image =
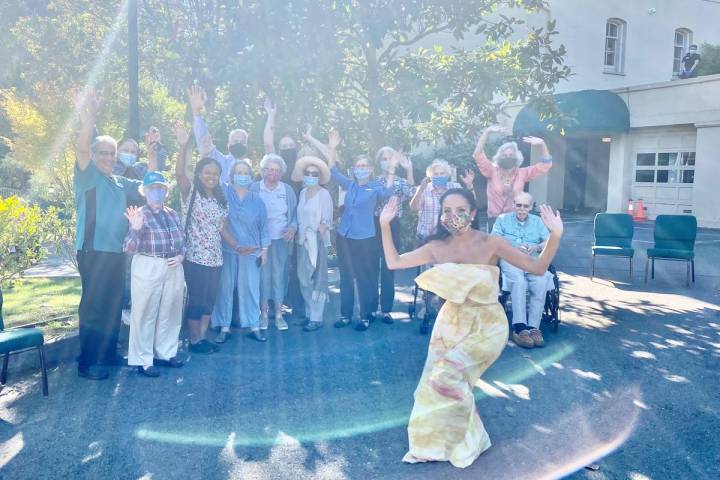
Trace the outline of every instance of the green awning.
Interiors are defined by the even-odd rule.
[[[585,90],[581,91],[558,94],[536,102],[531,102],[520,111],[515,120],[513,127],[514,136],[533,135],[546,135],[551,131],[568,134],[572,133],[599,134],[626,133],[630,128],[630,118],[627,106],[623,100],[616,94],[607,90]],[[547,109],[548,105],[542,103],[550,101],[555,107],[557,114],[546,118],[539,114],[537,110]]]

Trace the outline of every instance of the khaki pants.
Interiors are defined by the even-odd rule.
[[[172,268],[167,266],[167,259],[152,257],[136,254],[132,262],[131,295],[132,300],[128,358],[128,366],[153,366],[153,358],[167,360],[177,355],[178,341],[182,318],[184,274],[182,265]]]

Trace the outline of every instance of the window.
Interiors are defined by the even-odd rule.
[[[673,55],[673,74],[678,76],[682,69],[681,61],[683,57],[688,50],[692,40],[691,38],[692,32],[687,29],[676,29],[675,33]]]
[[[604,61],[604,68],[607,73],[623,73],[626,22],[619,19],[609,19],[606,24],[605,50]]]
[[[638,153],[636,156],[635,183],[676,184],[694,184],[695,152],[661,152],[659,153]]]

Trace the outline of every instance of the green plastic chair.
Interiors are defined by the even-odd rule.
[[[624,257],[629,258],[630,276],[632,280],[634,249],[632,246],[632,241],[634,233],[634,226],[632,217],[624,213],[599,213],[595,215],[594,224],[594,242],[592,249],[591,280],[594,276],[596,256],[605,256]]]
[[[2,291],[0,288],[0,355],[3,355],[2,369],[0,373],[0,383],[5,386],[7,379],[7,374],[9,359],[10,355],[16,354],[32,350],[37,349],[39,353],[42,376],[42,381],[43,395],[48,397],[48,386],[43,334],[41,330],[37,328],[26,328],[22,327],[5,330],[2,313],[3,299]]]
[[[690,278],[695,283],[694,247],[697,234],[697,220],[695,216],[689,215],[658,215],[655,220],[654,233],[655,246],[647,250],[647,260],[645,268],[645,282],[647,282],[648,272],[648,264],[651,264],[651,278],[654,279],[655,265],[655,260],[686,261],[686,285],[690,286]]]

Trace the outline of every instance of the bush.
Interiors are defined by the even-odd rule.
[[[720,45],[711,45],[707,43],[703,43],[700,48],[701,60],[698,69],[698,75],[711,75],[720,73]]]
[[[0,159],[0,188],[15,190],[19,192],[26,192],[29,187],[32,174],[30,170],[10,156],[6,156],[5,158]]]
[[[8,198],[0,198],[0,284],[10,283],[25,270],[39,263],[45,256],[44,243],[51,240],[59,224],[56,208],[50,208],[44,211],[37,205],[31,206],[25,205],[16,195]]]

